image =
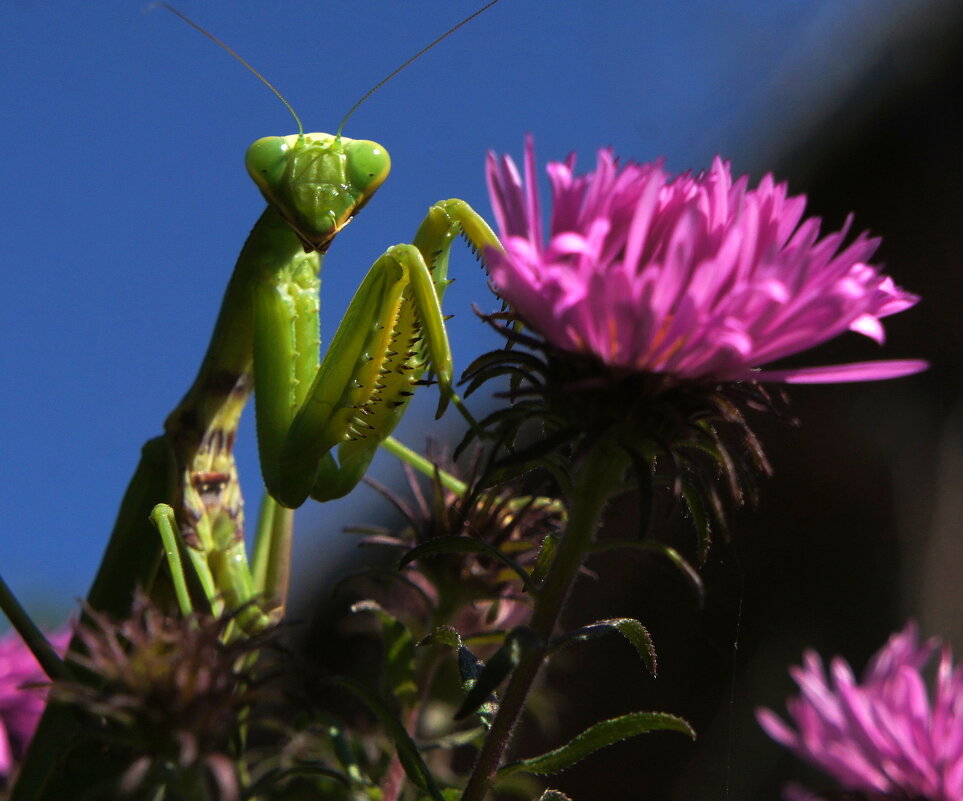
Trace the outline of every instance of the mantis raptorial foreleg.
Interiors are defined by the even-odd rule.
[[[235,607],[266,595],[269,606],[283,606],[291,512],[310,495],[321,500],[343,496],[360,481],[379,444],[392,432],[427,369],[436,376],[442,394],[441,409],[453,395],[451,356],[440,305],[447,278],[448,256],[452,242],[461,233],[477,251],[500,246],[487,224],[462,200],[446,200],[431,206],[411,245],[395,245],[377,260],[357,291],[324,359],[320,364],[319,301],[321,257],[337,234],[386,179],[391,161],[380,144],[324,134],[259,139],[248,151],[247,166],[269,204],[249,236],[228,287],[209,347],[192,387],[165,422],[165,436],[151,443],[152,479],[129,490],[134,518],[114,531],[113,551],[95,582],[97,607],[122,615],[137,583],[149,587],[160,558],[160,540],[146,541],[138,514],[146,516],[157,502],[169,504],[205,595],[221,593]],[[232,450],[240,414],[253,388],[255,394],[260,460],[271,502],[271,525],[262,525],[253,575],[243,545],[243,504]],[[140,567],[124,572],[118,566],[126,558]],[[130,545],[128,532],[137,529],[138,545]]]

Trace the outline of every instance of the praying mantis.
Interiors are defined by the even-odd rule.
[[[364,277],[323,359],[320,355],[319,312],[321,259],[337,235],[369,201],[390,174],[390,156],[376,142],[323,133],[305,133],[296,114],[298,134],[261,138],[248,148],[245,166],[268,204],[246,240],[226,290],[208,347],[193,384],[165,421],[163,434],[148,441],[127,489],[105,553],[86,600],[88,608],[118,619],[128,615],[137,588],[166,603],[172,592],[183,614],[189,613],[200,595],[215,614],[232,614],[241,631],[253,631],[282,618],[287,589],[293,513],[309,496],[324,502],[345,495],[359,483],[379,446],[386,443],[428,370],[440,389],[439,416],[451,402],[472,420],[454,391],[452,359],[441,308],[451,247],[460,234],[478,254],[501,246],[488,224],[463,200],[451,199],[432,204],[410,243],[389,247]],[[57,797],[69,771],[60,770],[69,741],[79,735],[82,724],[67,708],[51,707],[42,721],[12,797],[14,801]],[[233,450],[241,413],[253,390],[260,464],[267,492],[258,521],[253,560],[248,560],[244,539],[243,502]],[[403,455],[405,448],[394,442],[393,451]]]
[[[268,203],[241,252],[222,305],[208,351],[192,386],[165,423],[165,436],[149,442],[128,495],[141,516],[146,492],[171,506],[175,514],[155,513],[169,557],[178,550],[176,527],[206,596],[213,601],[220,594],[230,609],[239,610],[263,594],[280,603],[283,590],[268,561],[288,546],[270,540],[286,537],[284,519],[310,495],[322,501],[343,496],[361,480],[375,451],[398,423],[426,368],[436,376],[442,395],[439,412],[453,399],[451,355],[440,306],[452,241],[461,233],[477,251],[500,246],[489,226],[463,201],[454,199],[432,204],[412,243],[393,246],[377,259],[356,293],[323,360],[319,360],[318,320],[321,258],[335,236],[369,200],[388,175],[390,158],[379,144],[332,134],[301,134],[257,140],[247,152],[247,168]],[[149,586],[159,558],[160,541],[123,511],[89,601],[92,607],[115,612],[128,603],[135,585]],[[270,498],[259,536],[253,572],[244,551],[242,504],[232,449],[240,414],[253,387],[261,467]],[[118,581],[118,564],[127,565],[126,578]]]
[[[264,562],[287,547],[270,539],[285,536],[287,510],[300,506],[309,495],[323,501],[343,496],[360,481],[377,447],[395,429],[426,367],[436,375],[444,404],[454,396],[450,350],[440,308],[450,246],[459,232],[479,251],[499,245],[487,224],[462,200],[446,200],[431,206],[412,243],[391,247],[374,264],[355,295],[323,361],[319,361],[318,313],[321,257],[333,239],[385,180],[391,165],[386,150],[375,143],[326,134],[299,134],[257,140],[248,151],[247,168],[268,202],[238,259],[209,347],[194,384],[165,422],[165,435],[149,443],[128,495],[143,514],[142,498],[153,491],[155,504],[171,499],[177,526],[205,594],[212,600],[220,594],[235,611],[266,593],[281,603],[283,588],[271,582],[272,567]],[[161,542],[123,511],[88,603],[114,613],[128,603],[135,585],[150,586]],[[254,388],[261,468],[270,497],[256,552],[259,558],[251,572],[244,550],[242,504],[232,449],[240,414]],[[170,516],[155,516],[170,556],[178,546],[164,525]],[[127,565],[125,580],[118,580],[117,564]]]
[[[460,233],[478,254],[501,246],[488,224],[465,202],[454,198],[432,204],[410,244],[394,245],[376,260],[354,296],[323,360],[318,357],[321,259],[335,237],[365,205],[389,175],[391,158],[381,144],[323,133],[305,134],[295,114],[300,133],[259,139],[248,149],[245,166],[268,204],[243,246],[225,295],[210,343],[193,385],[165,422],[165,434],[147,442],[87,601],[92,608],[120,616],[128,610],[135,587],[152,587],[164,548],[178,602],[185,613],[193,606],[179,554],[186,551],[201,589],[215,612],[237,612],[241,626],[262,626],[267,620],[260,601],[278,617],[286,594],[292,511],[310,496],[322,502],[345,495],[361,480],[376,450],[394,430],[427,369],[434,375],[440,390],[439,417],[450,400],[463,409],[454,389],[451,353],[441,310],[450,248]],[[268,494],[260,517],[253,565],[248,563],[243,537],[243,504],[232,450],[240,415],[253,388],[260,462]]]
[[[177,600],[185,614],[193,607],[179,554],[186,550],[200,586],[215,612],[234,614],[241,629],[254,630],[279,617],[284,600],[292,510],[311,496],[324,501],[344,495],[360,481],[375,451],[396,426],[425,370],[435,373],[442,395],[439,412],[449,400],[460,403],[453,390],[451,356],[440,307],[452,242],[461,233],[477,251],[501,245],[484,220],[460,199],[433,203],[411,243],[393,246],[377,259],[358,289],[323,360],[319,360],[319,274],[322,256],[334,237],[368,201],[389,174],[390,158],[381,145],[331,134],[298,134],[257,140],[247,152],[247,168],[269,203],[246,241],[226,291],[211,340],[194,383],[166,421],[164,434],[147,442],[125,498],[107,550],[88,597],[88,607],[122,618],[128,611],[137,586],[150,591],[165,552]],[[240,415],[253,387],[255,398],[260,460],[268,492],[262,511],[253,565],[249,566],[243,536],[243,506],[232,449]],[[66,710],[51,708],[42,723],[12,799],[56,798],[58,760],[77,726]]]

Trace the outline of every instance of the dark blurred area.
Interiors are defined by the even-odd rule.
[[[753,165],[756,177],[769,170],[809,197],[808,210],[835,230],[853,210],[856,227],[884,237],[878,257],[898,284],[923,296],[917,308],[886,321],[886,352],[853,335],[803,355],[799,363],[815,365],[884,358],[928,358],[933,368],[923,375],[894,382],[790,388],[791,411],[801,425],[759,416],[752,420],[776,473],[762,482],[759,506],[735,514],[730,541],[716,540],[703,571],[707,594],[701,606],[676,572],[654,558],[621,552],[598,556],[589,564],[599,579],[583,578],[564,620],[570,627],[615,616],[637,617],[650,629],[659,653],[659,678],[648,677],[627,643],[615,637],[588,643],[551,674],[552,697],[566,696],[557,727],[543,742],[529,730],[519,751],[528,756],[558,745],[595,721],[634,710],[662,710],[684,715],[700,734],[695,744],[675,734],[653,734],[605,749],[550,782],[579,801],[777,799],[786,780],[829,786],[764,735],[753,719],[756,706],[771,706],[782,715],[785,698],[795,691],[786,671],[811,646],[827,657],[842,653],[859,672],[869,656],[911,617],[919,620],[924,635],[941,635],[963,651],[963,544],[961,538],[963,427],[961,416],[963,253],[963,5],[955,3],[911,30],[893,22],[886,42],[858,79],[811,114],[820,124],[783,132],[783,150],[774,163]],[[633,499],[626,497],[608,508],[606,536],[631,536],[638,524]],[[663,519],[664,530],[655,534],[695,554],[695,536],[685,519]],[[313,631],[329,633],[346,604],[325,597]]]

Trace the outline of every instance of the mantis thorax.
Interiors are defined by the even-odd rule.
[[[350,139],[323,133],[260,138],[249,147],[246,158],[247,169],[268,202],[276,207],[305,243],[306,248],[323,252],[333,238],[367,202],[388,176],[391,158],[382,146],[372,141]]]

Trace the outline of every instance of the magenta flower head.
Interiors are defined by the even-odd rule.
[[[589,355],[615,369],[660,374],[670,380],[830,382],[891,379],[923,370],[927,363],[917,360],[884,361],[816,368],[764,370],[759,367],[815,346],[851,330],[883,343],[884,333],[880,319],[913,306],[919,298],[903,290],[869,262],[880,241],[862,233],[846,246],[851,218],[840,231],[820,237],[820,220],[803,217],[805,197],[792,196],[768,174],[752,189],[746,176],[733,180],[728,163],[716,158],[708,172],[670,177],[659,162],[620,164],[609,149],[600,150],[594,172],[575,174],[575,156],[547,165],[552,198],[548,236],[543,236],[533,142],[527,138],[523,179],[511,158],[489,154],[486,177],[505,252],[487,252],[492,284],[521,320],[557,349]]]
[[[45,691],[39,686],[49,682],[33,655],[16,632],[12,631],[0,638],[0,778],[8,777],[23,756],[36,728],[46,703]],[[71,634],[70,629],[65,629],[51,637],[51,643],[60,654],[65,653]]]
[[[848,664],[838,657],[832,661],[828,677],[817,653],[805,652],[803,666],[790,670],[802,693],[786,703],[797,730],[793,730],[767,708],[756,712],[760,724],[770,736],[837,780],[841,791],[872,799],[920,799],[924,801],[963,801],[963,665],[954,669],[949,648],[943,647],[931,696],[921,672],[938,646],[933,640],[920,644],[915,624],[910,623],[878,652],[867,667],[862,682],[857,682]],[[789,799],[818,798],[799,788],[790,788],[786,794]]]
[[[754,476],[770,469],[744,415],[746,409],[774,410],[782,401],[762,383],[859,381],[901,377],[927,368],[922,360],[899,360],[792,369],[766,366],[851,330],[883,342],[882,318],[913,306],[919,298],[899,288],[870,261],[880,242],[864,233],[849,239],[850,219],[840,231],[821,236],[819,219],[804,217],[805,201],[768,175],[753,189],[745,176],[733,180],[729,164],[717,158],[707,172],[670,176],[660,163],[619,163],[610,150],[600,149],[594,171],[577,175],[574,156],[547,166],[552,199],[547,234],[543,230],[533,142],[527,138],[522,172],[509,157],[488,156],[487,179],[503,249],[490,248],[484,253],[494,291],[508,304],[508,310],[485,318],[515,346],[483,355],[467,369],[468,394],[487,382],[508,376],[513,409],[499,411],[484,423],[493,441],[516,444],[512,464],[527,470],[550,449],[564,463],[602,442],[628,452],[642,485],[656,478],[684,496],[694,522],[710,516],[725,525],[722,505],[713,485],[716,475],[725,477],[736,505],[753,488]],[[541,421],[541,441],[518,456],[517,442],[533,417]],[[708,527],[696,522],[707,543]]]

